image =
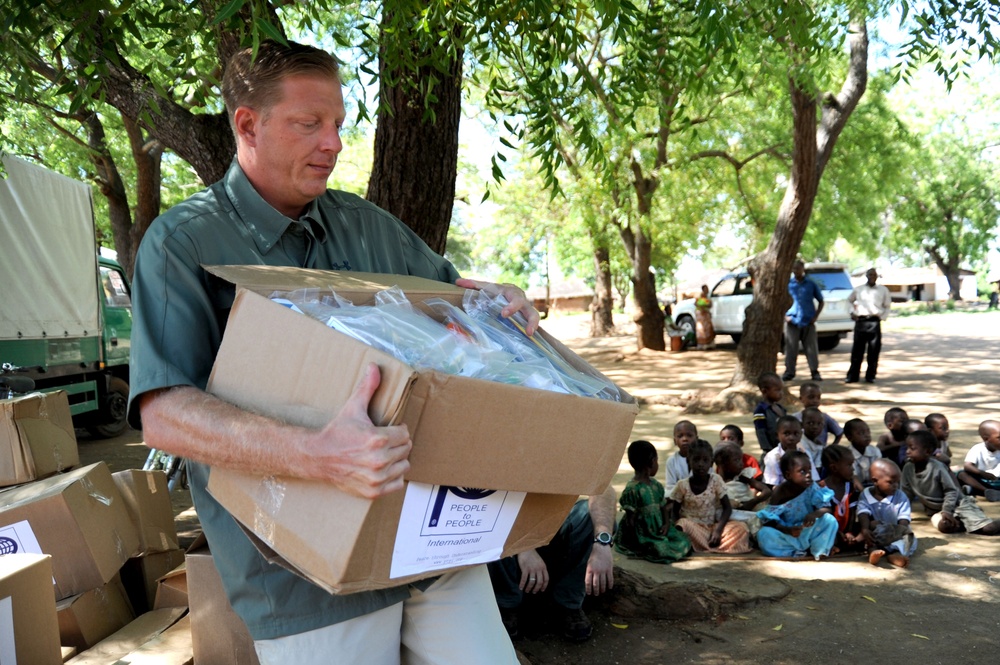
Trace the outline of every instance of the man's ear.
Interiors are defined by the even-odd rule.
[[[256,140],[256,131],[259,120],[259,116],[255,110],[242,106],[237,108],[234,114],[234,124],[238,138],[251,146],[255,146]]]

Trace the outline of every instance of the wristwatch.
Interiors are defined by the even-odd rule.
[[[606,546],[610,546],[612,543],[612,534],[606,531],[602,531],[597,533],[594,539],[594,543]]]

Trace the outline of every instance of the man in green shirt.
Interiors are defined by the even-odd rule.
[[[233,287],[209,275],[200,266],[218,264],[256,264],[415,275],[504,293],[510,303],[504,314],[523,311],[533,333],[539,318],[519,288],[461,280],[452,265],[432,251],[400,221],[359,197],[325,187],[342,147],[339,133],[345,116],[337,63],[328,53],[309,47],[265,42],[252,62],[249,49],[236,54],[225,71],[223,94],[237,143],[237,156],[224,178],[156,219],[141,244],[135,270],[130,423],[143,429],[146,444],[188,458],[195,504],[232,606],[248,625],[262,663],[403,662],[516,663],[516,658],[496,608],[485,566],[474,567],[413,586],[336,596],[262,559],[231,516],[205,491],[211,466],[324,481],[350,494],[373,499],[402,489],[411,442],[405,426],[375,427],[367,417],[368,402],[379,383],[378,369],[372,364],[342,411],[322,431],[297,427],[245,411],[204,392],[234,296]]]

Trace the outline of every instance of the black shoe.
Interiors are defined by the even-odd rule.
[[[871,378],[867,377],[865,378],[865,382],[869,383],[873,383],[875,382],[875,378]]]
[[[793,374],[786,373],[782,375],[782,380],[784,381],[788,381],[794,379],[795,375]]]
[[[822,377],[819,372],[817,372],[812,374],[811,379],[814,381],[819,382],[823,381]]]
[[[593,629],[591,623],[581,608],[572,609],[568,608],[561,608],[563,613],[562,620],[564,637],[569,640],[575,642],[582,642],[590,638]]]
[[[859,379],[849,377],[845,379],[845,384],[857,383]]]
[[[499,610],[502,622],[506,631],[512,640],[520,637],[518,614],[517,608],[508,608],[500,607]]]

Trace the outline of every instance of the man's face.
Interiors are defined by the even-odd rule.
[[[342,147],[340,131],[346,116],[340,83],[329,77],[309,75],[289,76],[281,82],[281,97],[266,111],[242,108],[236,112],[236,124],[241,143],[246,147],[246,155],[241,152],[240,163],[251,182],[264,199],[280,212],[295,220],[310,202],[324,193]]]
[[[796,262],[793,266],[793,274],[796,279],[800,281],[804,279],[805,275],[805,270],[803,262]]]
[[[876,282],[878,277],[878,272],[874,269],[869,269],[866,273],[867,282],[869,286],[874,286]]]

